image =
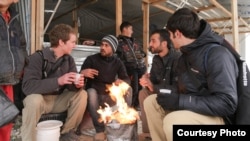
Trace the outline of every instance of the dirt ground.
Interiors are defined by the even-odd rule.
[[[11,141],[22,141],[20,133],[21,133],[20,131],[21,123],[22,125],[21,120],[21,116],[18,116],[15,121],[14,124],[11,135]],[[137,123],[138,140],[139,141],[151,141],[147,139],[146,140],[146,136],[148,136],[148,134],[146,134],[142,133],[142,129],[141,122],[139,119]],[[93,136],[81,135],[80,134],[81,141],[93,141]]]

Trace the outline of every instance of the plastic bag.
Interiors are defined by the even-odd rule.
[[[19,114],[19,110],[18,109],[12,101],[10,101],[10,100],[6,95],[2,89],[0,89],[0,127],[1,127],[13,121],[18,114]]]

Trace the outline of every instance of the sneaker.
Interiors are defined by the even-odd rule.
[[[103,132],[98,132],[100,133],[96,133],[94,137],[94,141],[106,141],[106,134]]]
[[[80,139],[77,135],[72,129],[71,131],[67,132],[69,133],[61,134],[60,139],[60,141],[80,141]]]
[[[91,129],[84,129],[80,130],[80,135],[94,136],[96,134],[96,130],[93,128],[89,128]]]

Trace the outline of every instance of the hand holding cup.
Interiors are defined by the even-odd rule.
[[[75,78],[75,79],[74,83],[77,88],[83,87],[84,85],[84,78],[83,74],[80,74],[76,73]]]

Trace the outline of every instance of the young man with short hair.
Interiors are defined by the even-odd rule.
[[[151,73],[145,73],[140,79],[140,85],[144,87],[139,93],[139,100],[141,111],[142,129],[143,133],[149,133],[149,131],[143,104],[144,101],[149,95],[157,93],[169,87],[166,86],[176,86],[176,75],[175,71],[179,56],[181,55],[180,51],[175,50],[172,46],[169,33],[164,29],[157,29],[151,33],[150,38],[149,47],[149,51],[151,51],[154,56],[152,60],[152,66],[150,72]]]
[[[50,41],[51,47],[44,48],[42,51],[43,56],[37,52],[28,57],[28,61],[24,70],[23,85],[22,83],[23,92],[27,95],[23,102],[24,106],[22,117],[22,122],[21,133],[23,141],[36,141],[36,126],[42,114],[55,113],[59,113],[67,111],[67,117],[61,131],[60,141],[80,141],[80,139],[75,133],[77,128],[80,123],[86,108],[87,102],[87,94],[85,90],[83,90],[84,82],[84,77],[82,74],[76,84],[75,81],[77,74],[77,70],[74,59],[70,54],[76,46],[76,42],[77,38],[76,34],[74,30],[71,26],[64,24],[60,24],[53,27],[49,34]],[[47,66],[44,73],[43,70],[43,64],[46,58],[47,62]],[[46,77],[44,74],[45,72],[47,75]]]
[[[175,48],[180,50],[182,54],[178,61],[177,70],[178,81],[176,88],[172,88],[166,92],[162,92],[156,95],[151,95],[146,98],[144,102],[144,106],[150,131],[151,136],[154,141],[173,141],[173,125],[179,124],[206,125],[223,125],[232,123],[237,106],[237,102],[238,98],[237,93],[237,87],[238,67],[234,56],[224,47],[224,38],[213,32],[210,25],[204,20],[200,20],[197,13],[187,8],[178,9],[168,20],[167,29],[170,34],[170,38]],[[214,46],[209,52],[206,52],[209,47]],[[208,53],[208,59],[204,60],[206,53]],[[206,68],[204,67],[206,62]]]

